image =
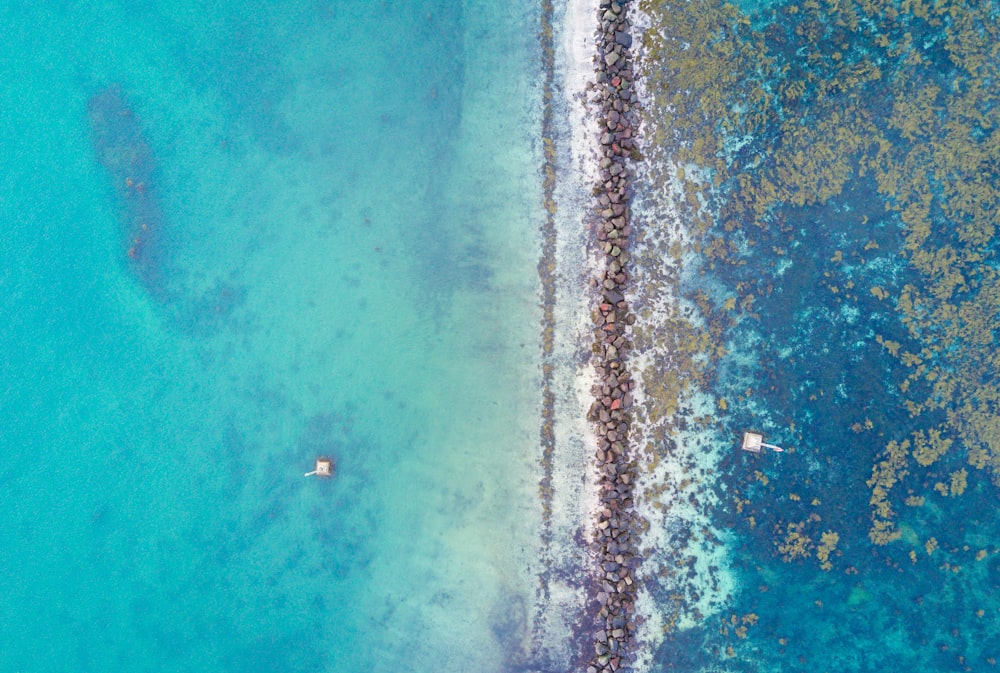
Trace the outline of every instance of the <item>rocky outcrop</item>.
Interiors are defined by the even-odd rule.
[[[628,305],[630,220],[629,205],[631,193],[629,161],[636,156],[635,134],[638,123],[630,48],[632,40],[627,12],[628,0],[601,0],[596,82],[592,102],[599,110],[600,183],[596,187],[596,242],[603,256],[603,273],[590,282],[596,293],[594,344],[597,379],[590,415],[598,434],[596,457],[600,473],[600,506],[597,516],[594,552],[599,568],[593,604],[596,610],[593,652],[586,673],[625,670],[633,661],[635,629],[634,618],[636,587],[638,521],[633,503],[634,465],[630,459],[629,433],[635,383],[626,365],[629,350],[628,327],[635,322]]]

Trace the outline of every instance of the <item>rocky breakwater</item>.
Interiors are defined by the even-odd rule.
[[[630,409],[635,382],[626,365],[629,348],[628,327],[635,322],[626,298],[629,280],[630,202],[631,193],[629,161],[638,157],[634,137],[638,127],[637,102],[630,50],[632,39],[627,12],[628,0],[601,0],[599,9],[598,66],[591,104],[599,113],[600,181],[596,188],[596,244],[601,252],[601,273],[591,280],[597,305],[594,311],[594,349],[597,378],[590,415],[598,434],[596,456],[600,477],[600,497],[593,551],[600,568],[592,604],[596,610],[593,654],[586,672],[615,671],[630,667],[634,659],[636,577],[639,521],[634,509],[633,492],[635,469],[629,446]]]

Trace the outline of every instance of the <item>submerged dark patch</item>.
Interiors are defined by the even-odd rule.
[[[154,154],[144,135],[141,123],[119,87],[115,85],[104,88],[89,98],[87,107],[93,146],[98,161],[107,173],[119,202],[118,214],[121,225],[123,257],[140,282],[151,295],[161,300],[167,295],[165,266],[167,252],[165,219],[157,191],[156,171]]]

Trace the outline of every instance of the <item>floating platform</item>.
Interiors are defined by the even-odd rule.
[[[333,460],[325,457],[321,457],[316,459],[314,470],[305,474],[304,476],[332,477],[335,473],[335,469]]]
[[[763,442],[764,438],[762,434],[756,432],[748,431],[743,433],[743,439],[741,447],[742,450],[760,454],[765,447],[777,452],[782,452],[785,450],[780,447]]]

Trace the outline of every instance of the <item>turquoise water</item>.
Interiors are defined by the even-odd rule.
[[[0,670],[269,671],[492,671],[521,665],[530,656],[537,547],[538,327],[536,251],[540,204],[537,73],[537,8],[475,1],[439,3],[101,3],[48,9],[20,2],[0,10],[3,185],[0,200],[0,356],[3,370],[0,499]],[[102,137],[122,155],[148,148],[141,195],[123,183],[128,164],[101,161]],[[336,458],[339,475],[331,481],[302,478],[318,454]],[[138,230],[155,239],[156,252],[137,262],[128,256]]]

